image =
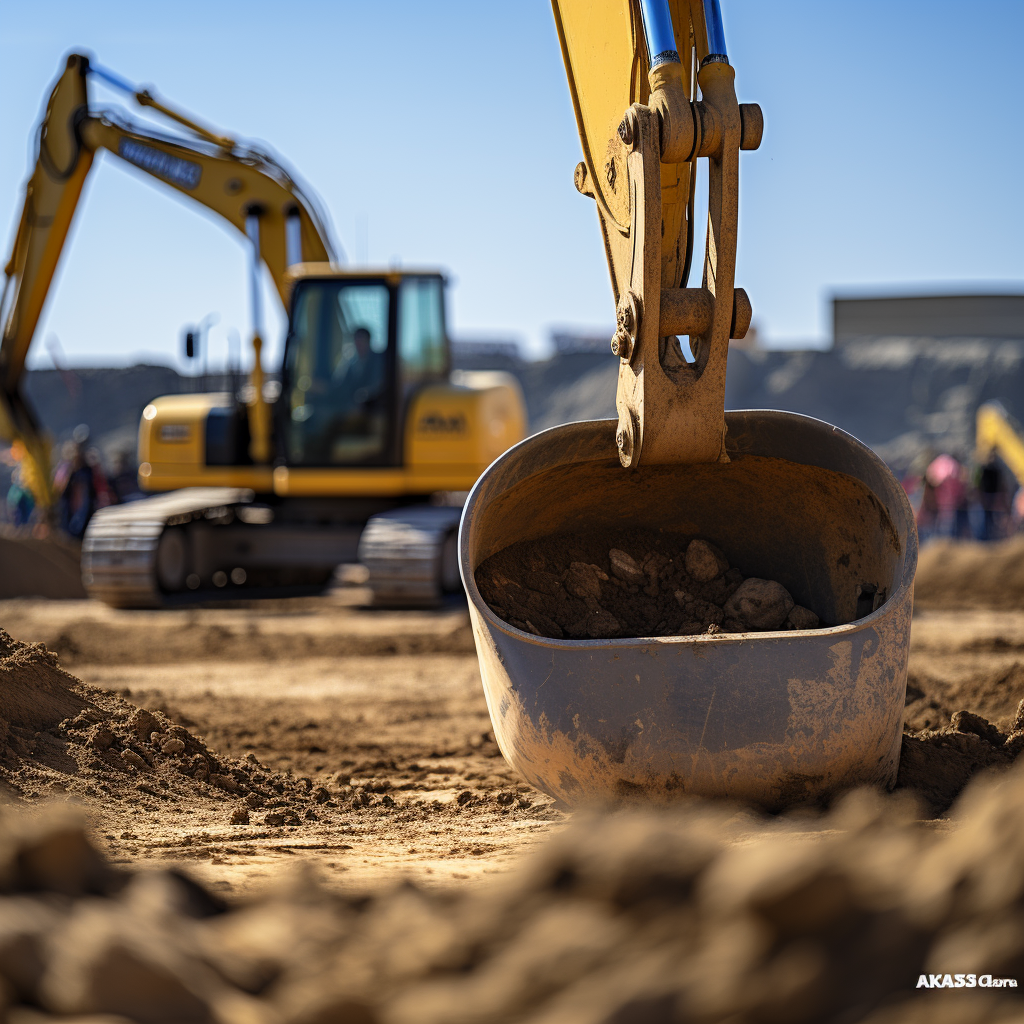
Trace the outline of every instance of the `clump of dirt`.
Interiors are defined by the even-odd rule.
[[[1019,1003],[1001,982],[1024,975],[1024,771],[975,784],[957,807],[959,829],[943,833],[920,824],[914,803],[863,790],[849,794],[827,815],[771,819],[693,800],[663,813],[618,813],[583,818],[544,846],[514,873],[485,887],[430,891],[405,883],[385,893],[345,896],[329,893],[308,875],[250,902],[231,904],[178,871],[127,872],[105,862],[80,829],[63,817],[2,817],[0,827],[0,1017],[39,1024],[68,1015],[109,1014],[142,1024],[194,1021],[279,1024],[490,1024],[496,1022],[763,1024],[770,1021],[973,1024],[1019,1020]]]
[[[1008,730],[1004,732],[980,715],[964,710],[954,712],[949,725],[940,728],[915,730],[905,726],[896,787],[914,790],[925,802],[931,814],[938,815],[946,811],[972,778],[980,772],[1008,768],[1024,749],[1024,700],[1021,700]]]
[[[691,635],[818,628],[821,624],[814,611],[800,606],[777,581],[746,577],[718,547],[705,540],[636,529],[617,537],[604,533],[597,535],[563,534],[514,544],[484,560],[474,573],[478,588],[492,610],[511,625],[541,637],[576,639]]]

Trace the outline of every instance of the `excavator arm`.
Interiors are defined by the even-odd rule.
[[[1019,484],[1024,485],[1024,441],[1015,423],[1000,402],[987,402],[980,405],[976,414],[976,444],[975,457],[977,462],[983,465],[995,454],[1000,456],[1011,471]]]
[[[620,360],[616,402],[619,421],[616,438],[621,465],[713,462],[724,459],[724,387],[729,338],[743,338],[750,321],[751,308],[743,289],[734,289],[738,196],[738,150],[758,148],[764,122],[756,104],[737,104],[717,0],[551,0],[584,155],[575,172],[576,188],[596,201],[616,303],[617,328],[611,347]],[[698,158],[708,158],[708,220],[701,287],[687,288],[694,243],[694,188]],[[685,359],[678,342],[679,335],[689,335],[692,362]]]
[[[268,269],[283,303],[287,303],[287,269],[301,262],[335,262],[335,252],[323,215],[293,177],[271,155],[213,132],[109,72],[90,64],[89,57],[73,54],[52,92],[39,128],[37,162],[25,188],[24,204],[7,266],[0,310],[0,436],[22,444],[22,475],[41,505],[50,505],[48,452],[39,427],[21,392],[25,363],[96,150],[104,149],[221,216],[251,241],[254,269],[261,259]],[[140,105],[153,109],[186,129],[188,136],[169,136],[133,123],[109,111],[91,109],[87,82],[92,74],[132,95]],[[255,272],[252,285],[255,346],[259,350],[259,288]],[[267,420],[259,392],[255,400],[257,419]]]

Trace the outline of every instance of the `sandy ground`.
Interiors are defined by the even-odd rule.
[[[271,886],[283,867],[311,864],[329,886],[349,892],[390,885],[403,876],[429,886],[474,882],[507,869],[569,818],[515,776],[494,744],[464,606],[454,604],[438,612],[369,612],[353,607],[353,594],[339,591],[324,598],[186,611],[152,612],[115,611],[89,601],[0,601],[0,624],[18,639],[45,642],[75,676],[178,721],[226,759],[253,757],[269,771],[288,773],[328,792],[314,819],[294,826],[266,826],[255,812],[247,824],[231,824],[239,799],[208,785],[194,803],[176,804],[142,783],[137,801],[111,808],[91,785],[67,787],[67,796],[88,806],[95,840],[114,860],[141,865],[180,863],[223,893],[245,894]],[[952,713],[966,706],[1003,725],[1010,720],[1024,692],[1024,612],[924,610],[913,621],[907,720],[917,729],[947,724]],[[352,795],[366,794],[367,806],[352,807]]]
[[[936,728],[947,724],[954,711],[968,709],[987,718],[1002,729],[1013,719],[1018,702],[1024,698],[1024,611],[1005,611],[980,609],[948,611],[924,609],[916,612],[912,621],[906,721],[914,729]]]
[[[41,641],[60,654],[61,664],[85,682],[120,693],[135,704],[164,713],[204,739],[210,749],[229,758],[256,757],[262,766],[325,786],[333,799],[317,810],[319,821],[271,828],[230,823],[239,801],[208,786],[205,801],[177,807],[145,795],[131,808],[97,810],[96,792],[68,793],[88,805],[95,838],[114,860],[138,864],[180,862],[222,892],[243,893],[266,886],[283,868],[309,861],[329,885],[360,891],[407,877],[432,886],[502,871],[567,818],[548,799],[520,781],[505,763],[492,737],[464,606],[458,604],[437,612],[367,612],[350,607],[351,595],[259,606],[163,612],[119,612],[88,601],[13,601],[0,603],[0,622],[16,639]],[[365,790],[372,806],[346,810],[345,796]]]

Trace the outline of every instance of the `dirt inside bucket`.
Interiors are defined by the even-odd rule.
[[[474,574],[479,590],[493,611],[510,624],[535,635],[559,639],[595,639],[812,629],[825,625],[813,610],[800,606],[779,582],[746,576],[720,549],[706,540],[633,528],[621,533],[563,534],[513,544],[483,561]]]

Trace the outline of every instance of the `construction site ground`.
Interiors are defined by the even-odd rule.
[[[502,759],[491,734],[464,603],[433,612],[366,611],[352,606],[362,594],[343,590],[321,598],[193,610],[119,611],[91,601],[20,600],[0,602],[0,623],[14,638],[44,643],[60,657],[60,665],[85,682],[119,693],[132,703],[162,712],[203,738],[210,749],[228,758],[254,757],[268,769],[307,778],[330,793],[315,822],[271,827],[231,822],[238,800],[205,785],[189,800],[167,805],[143,789],[127,800],[106,801],[100,792],[69,787],[68,797],[87,806],[95,841],[116,861],[165,866],[177,861],[221,891],[242,894],[264,886],[283,868],[311,859],[326,883],[359,891],[407,877],[428,885],[476,878],[503,870],[566,818],[548,799],[520,781]],[[354,811],[331,807],[348,788],[365,789],[372,804]]]
[[[517,777],[501,757],[491,733],[465,606],[457,601],[436,612],[365,610],[358,590],[338,590],[322,597],[197,609],[121,612],[91,601],[24,599],[0,602],[0,623],[15,639],[44,643],[72,675],[182,724],[224,759],[254,758],[267,771],[291,775],[324,794],[314,820],[268,827],[263,809],[251,813],[248,823],[232,823],[239,799],[211,785],[198,785],[188,798],[171,800],[130,776],[115,800],[83,778],[27,776],[9,796],[24,805],[52,795],[84,806],[95,842],[115,861],[138,866],[180,864],[225,894],[252,894],[272,884],[282,868],[310,862],[327,885],[358,892],[410,878],[426,886],[462,885],[508,869],[527,851],[568,822],[569,816]],[[1024,692],[1024,610],[924,608],[917,610],[913,622],[907,719],[916,730],[946,726],[953,712],[967,708],[1006,728]],[[352,808],[351,793],[365,793],[368,805]]]

